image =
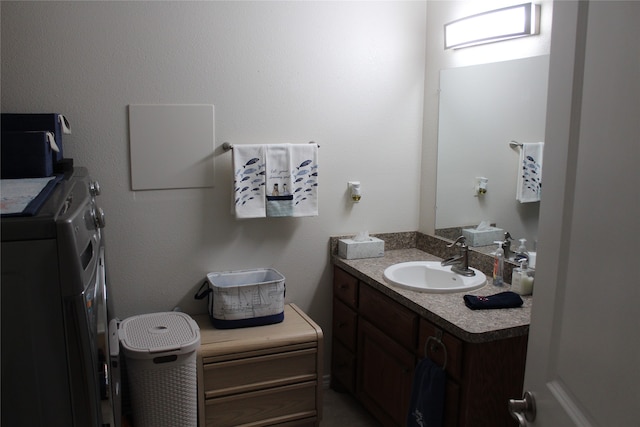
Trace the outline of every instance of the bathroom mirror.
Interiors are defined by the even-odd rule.
[[[537,237],[539,202],[521,203],[516,200],[517,175],[520,169],[519,160],[519,148],[510,146],[509,141],[528,142],[544,142],[548,72],[548,55],[508,61],[442,70],[440,74],[440,91],[438,145],[436,209],[436,235],[454,239],[460,228],[477,226],[481,221],[488,221],[510,233],[514,239],[527,238],[529,250],[533,250]],[[487,193],[479,194],[477,187],[479,181],[484,181]]]

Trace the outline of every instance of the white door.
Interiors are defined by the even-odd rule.
[[[537,267],[525,386],[525,390],[533,392],[537,408],[536,420],[525,425],[540,427],[621,427],[640,426],[640,297],[640,1],[555,1],[551,49],[548,108]]]

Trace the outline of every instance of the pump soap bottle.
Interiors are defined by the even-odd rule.
[[[512,278],[512,284],[511,289],[512,291],[521,295],[528,295],[532,294],[534,278],[534,274],[533,270],[529,269],[527,264],[527,260],[528,259],[524,258],[519,261],[521,266],[513,269]]]
[[[503,274],[504,268],[504,251],[502,247],[503,243],[502,241],[493,241],[497,244],[497,248],[494,254],[493,279],[493,284],[500,287],[504,286]]]
[[[520,240],[519,238],[519,246],[517,249],[515,259],[516,262],[519,262],[520,260],[525,258],[528,259],[529,255],[526,246],[526,240],[525,238],[521,238]]]

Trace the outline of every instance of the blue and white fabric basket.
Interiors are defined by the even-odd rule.
[[[208,310],[213,326],[219,329],[226,329],[266,325],[284,321],[285,277],[274,269],[268,268],[257,269],[220,272],[211,272],[195,296],[196,299],[208,298]]]

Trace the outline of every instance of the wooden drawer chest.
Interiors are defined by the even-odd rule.
[[[287,304],[285,308],[284,322],[278,324],[238,329],[214,329],[207,315],[193,316],[200,328],[201,344],[198,353],[198,373],[199,423],[201,427],[254,426],[318,426],[322,415],[322,368],[323,334],[321,328],[294,304]]]

